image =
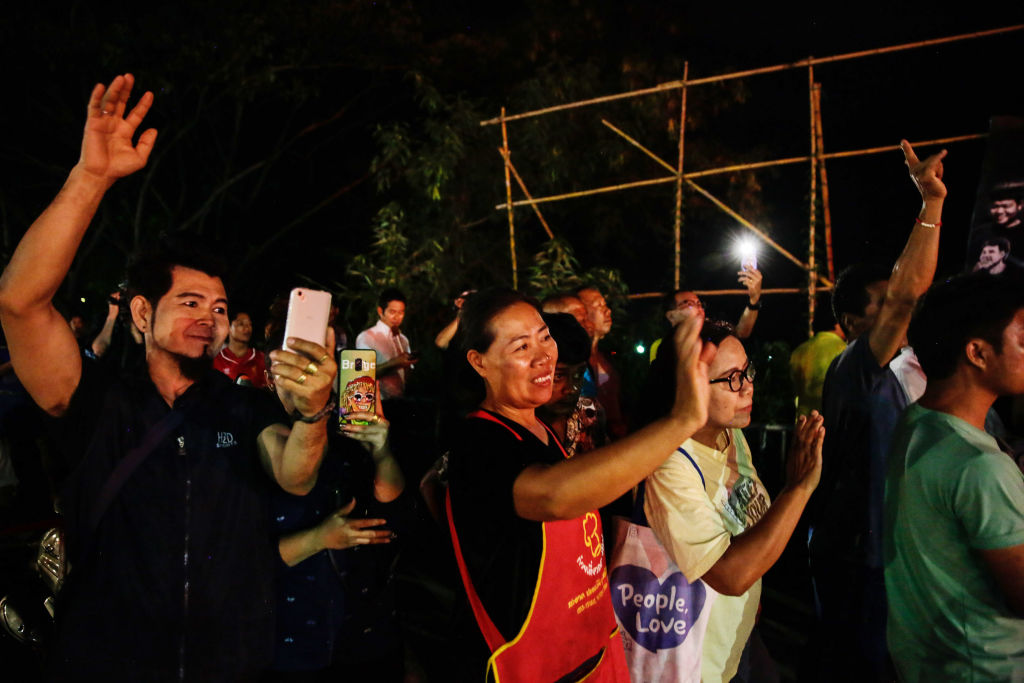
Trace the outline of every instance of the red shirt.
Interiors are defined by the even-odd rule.
[[[239,359],[226,345],[215,357],[213,363],[214,368],[223,373],[237,383],[240,377],[248,379],[252,386],[259,388],[267,387],[264,353],[251,348],[245,356]]]

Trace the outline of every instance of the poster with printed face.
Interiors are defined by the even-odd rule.
[[[972,271],[984,270],[996,275],[1017,271],[1024,272],[1024,118],[999,116],[991,118],[989,138],[975,205],[968,246],[966,269]]]

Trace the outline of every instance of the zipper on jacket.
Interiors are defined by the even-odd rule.
[[[185,436],[177,437],[178,453],[182,460],[182,465],[185,471],[184,510],[183,597],[183,625],[179,647],[179,665],[178,677],[180,681],[186,680],[186,642],[188,627],[190,582],[189,577],[190,512],[191,475],[187,460],[187,452],[185,446]]]

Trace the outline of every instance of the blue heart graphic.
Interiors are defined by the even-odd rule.
[[[699,581],[691,585],[679,571],[673,572],[663,583],[648,569],[632,565],[622,565],[613,570],[610,577],[611,595],[614,610],[621,624],[638,644],[651,652],[677,647],[685,640],[693,624],[699,617],[704,606],[706,595],[704,584]]]

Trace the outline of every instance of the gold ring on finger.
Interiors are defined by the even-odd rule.
[[[322,364],[328,360],[329,358],[329,354],[324,354],[317,362],[317,364]]]
[[[304,384],[307,378],[308,377],[304,374],[300,374],[300,375],[295,381],[300,385]]]
[[[309,375],[316,375],[318,372],[318,368],[316,364],[310,361],[304,369],[304,372]]]

